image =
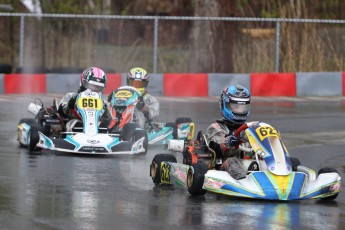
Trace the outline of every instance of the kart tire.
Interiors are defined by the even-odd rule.
[[[193,196],[201,196],[205,194],[206,192],[207,191],[202,188],[204,183],[204,176],[208,170],[208,166],[203,162],[201,161],[195,164],[192,164],[191,168],[189,168],[187,175],[187,182],[188,192]]]
[[[325,173],[331,173],[335,172],[338,173],[338,172],[335,168],[325,167],[326,168],[322,168],[318,171],[318,175]],[[320,199],[323,200],[333,200],[337,198],[338,194],[339,193],[335,194],[334,195],[322,198]]]
[[[30,128],[28,135],[29,136],[28,147],[30,151],[38,150],[38,146],[37,148],[36,146],[39,141],[39,136],[38,131],[40,130],[38,125],[32,125]]]
[[[290,157],[292,167],[292,171],[297,171],[297,167],[301,165],[301,164],[300,160],[296,157]]]
[[[169,162],[173,162],[176,163],[177,161],[175,156],[171,154],[157,154],[153,159],[151,164],[150,167],[150,175],[155,185],[161,185],[161,162],[165,161]]]
[[[134,133],[134,141],[136,141],[142,138],[143,137],[145,137],[145,139],[143,143],[143,146],[145,150],[144,154],[146,154],[148,149],[148,135],[146,131],[145,130],[137,129],[139,130],[135,130]]]
[[[124,125],[121,136],[121,139],[125,141],[129,141],[133,140],[135,130],[140,127],[139,126],[139,125],[135,123],[128,123]]]
[[[18,123],[18,125],[25,123],[29,125],[30,125],[30,127],[36,124],[35,119],[31,118],[22,118]],[[18,144],[21,146],[19,147],[27,147],[27,146],[21,143]],[[19,143],[19,141],[19,135],[20,135],[18,132],[18,137],[17,139]]]
[[[173,139],[177,139],[178,137],[177,124],[175,123],[169,122],[171,123],[167,123],[166,126],[167,127],[172,127],[173,129]]]

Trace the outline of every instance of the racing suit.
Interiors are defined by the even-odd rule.
[[[59,106],[58,111],[61,116],[68,119],[69,120],[66,124],[66,131],[72,131],[72,129],[75,125],[80,119],[80,116],[79,116],[74,108],[75,101],[77,96],[81,91],[79,89],[78,93],[68,93],[63,96],[59,103]],[[102,126],[107,127],[110,123],[112,118],[110,112],[108,108],[108,104],[104,99],[103,101],[104,105],[102,113],[100,118],[101,124]]]
[[[237,158],[235,156],[242,152],[236,147],[228,147],[224,146],[224,141],[227,135],[234,134],[234,131],[238,129],[242,125],[231,123],[224,119],[220,119],[210,125],[207,129],[205,133],[210,146],[216,153],[217,164],[216,169],[227,171],[236,179],[240,179],[245,177],[247,172],[241,165]],[[239,137],[240,141],[249,142],[243,134],[242,132]]]
[[[158,100],[153,96],[145,92],[140,100],[141,100],[137,105],[137,106],[134,112],[134,116],[137,124],[138,124],[141,129],[147,130],[150,126],[150,122],[159,115],[159,110],[160,106]]]

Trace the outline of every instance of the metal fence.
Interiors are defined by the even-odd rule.
[[[343,71],[345,66],[345,20],[280,19],[211,17],[135,16],[81,15],[0,13],[0,28],[2,32],[0,36],[0,63],[7,63],[12,65],[16,71],[30,68],[47,72],[56,72],[81,69],[91,66],[99,66],[110,72],[126,72],[131,66],[143,66],[153,73],[174,72],[212,72],[216,73],[225,72],[241,73],[260,72],[321,72]]]

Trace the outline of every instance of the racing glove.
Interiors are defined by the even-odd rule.
[[[136,106],[137,109],[141,111],[144,107],[145,105],[145,101],[144,103],[143,97],[139,97],[139,101]]]
[[[221,146],[224,150],[235,149],[236,149],[239,143],[239,139],[233,135],[231,134],[227,136],[226,136],[221,144]]]

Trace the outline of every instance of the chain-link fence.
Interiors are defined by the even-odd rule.
[[[272,19],[250,18],[185,17],[141,16],[62,15],[46,14],[39,15],[0,13],[0,20],[0,63],[7,63],[13,66],[13,72],[28,71],[32,70],[44,72],[79,71],[90,66],[99,66],[110,72],[127,72],[130,67],[137,66],[142,66],[155,73],[172,72],[227,72],[238,73],[261,72],[290,72],[343,71],[345,66],[345,20]]]

